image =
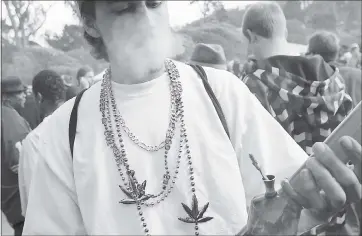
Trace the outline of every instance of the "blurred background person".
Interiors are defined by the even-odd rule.
[[[66,88],[63,80],[59,74],[54,71],[50,70],[43,70],[37,74],[34,78],[32,83],[33,93],[36,99],[40,105],[41,117],[41,121],[46,117],[51,114],[66,101]]]
[[[346,65],[348,60],[349,60],[352,55],[351,54],[349,51],[349,47],[347,45],[343,44],[340,46],[340,50],[339,50],[337,62],[341,65]]]
[[[355,43],[351,45],[351,50],[350,48],[351,54],[351,58],[348,60],[347,65],[348,66],[357,68],[361,69],[361,54],[359,46],[357,43]]]
[[[38,150],[37,150],[39,139],[43,130],[42,128],[47,119],[46,117],[50,115],[66,101],[66,87],[64,83],[64,79],[54,71],[50,70],[43,70],[36,75],[33,80],[33,92],[40,103],[42,108],[42,115],[45,117],[42,123],[27,136],[23,143],[22,149],[20,153],[19,168],[19,184],[21,200],[22,213],[25,217],[28,196],[32,173],[37,161]]]
[[[18,180],[18,174],[19,156],[23,140],[31,130],[31,129],[28,123],[15,109],[15,107],[24,107],[26,95],[26,87],[19,77],[10,76],[1,80],[2,105],[1,110],[1,190],[1,209],[10,225],[14,229],[15,235],[21,235],[24,223],[24,218],[21,213],[20,198]]]
[[[252,72],[256,69],[254,68],[256,65],[256,60],[254,55],[249,55],[246,62],[244,64],[242,68],[241,77],[242,80],[244,80],[245,76],[249,74],[254,73]]]
[[[229,62],[228,65],[228,71],[234,74],[235,76],[240,77],[242,72],[242,66],[239,59],[240,58],[234,57],[234,59]]]
[[[337,62],[338,56],[340,50],[339,45],[339,39],[334,33],[326,31],[316,32],[309,40],[308,51],[308,55],[318,55],[322,56],[325,61],[331,65],[338,68],[340,73],[345,81],[346,88],[346,92],[351,96],[354,107],[361,101],[362,84],[361,83],[362,78],[362,73],[361,69],[353,67],[341,65],[341,64]]]
[[[197,44],[193,52],[189,62],[191,64],[203,66],[223,70],[227,70],[227,66],[225,53],[223,48],[221,45],[215,44],[207,44],[199,43],[201,44]]]
[[[32,91],[32,86],[28,86],[27,88],[25,102],[24,106],[17,107],[15,108],[18,112],[29,124],[31,128],[31,129],[35,129],[40,123],[41,122],[40,113],[40,109],[39,105],[36,100]]]
[[[79,92],[85,89],[88,89],[93,83],[94,72],[93,69],[88,66],[87,66],[80,68],[77,73],[77,75],[76,77],[78,82],[78,86]]]
[[[65,86],[66,92],[66,101],[67,101],[76,96],[78,92],[77,88],[74,85],[73,87],[72,81],[73,81],[71,76],[66,75],[62,75],[61,77],[63,80]]]
[[[100,73],[95,76],[94,76],[93,80],[93,84],[94,84],[102,80],[105,72],[106,72],[106,69],[104,70]]]

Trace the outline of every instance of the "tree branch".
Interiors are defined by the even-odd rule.
[[[37,33],[42,27],[46,21],[47,17],[47,15],[49,11],[54,5],[53,3],[52,5],[51,5],[46,9],[41,8],[43,9],[41,9],[43,17],[42,18],[42,19],[39,24],[35,27],[30,27],[29,25],[29,33],[25,35],[26,37],[27,38],[28,38],[33,35]]]

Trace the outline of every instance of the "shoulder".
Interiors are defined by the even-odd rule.
[[[68,133],[69,125],[71,114],[75,104],[76,96],[65,103],[60,107],[51,115],[47,118],[47,122],[42,125],[41,130],[47,131],[51,130],[53,132],[44,132],[43,136],[47,138],[43,141],[50,138],[54,141],[65,143],[68,146]],[[98,99],[96,99],[99,95],[100,84],[96,84],[84,92],[79,103],[78,108],[79,113],[83,112],[88,113],[88,110],[93,109],[97,105],[93,103]]]
[[[15,115],[15,116],[19,116],[18,112],[16,112],[16,110],[7,106],[3,105],[2,106],[2,115],[5,117],[11,117]]]
[[[207,76],[210,85],[217,98],[221,97],[228,94],[230,95],[236,93],[248,94],[250,92],[244,83],[240,79],[230,72],[223,70],[216,69],[208,67],[203,67]],[[188,77],[197,80],[198,76],[195,70],[190,66],[186,64],[179,62],[175,62],[176,66],[180,69],[181,73],[187,73]]]
[[[17,130],[16,132],[23,132],[28,133],[32,130],[31,129],[27,121],[14,109],[6,106],[2,106],[2,123],[3,121],[5,127],[10,129]]]
[[[41,137],[45,134],[46,134],[47,130],[46,129],[44,129],[48,127],[46,125],[49,120],[49,117],[46,117],[38,126],[27,135],[23,142],[23,144],[32,145],[36,145]]]

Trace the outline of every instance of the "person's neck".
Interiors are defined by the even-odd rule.
[[[267,39],[264,43],[263,41],[262,56],[261,60],[262,59],[265,59],[271,57],[279,55],[284,55],[295,56],[296,54],[290,50],[290,46],[286,39],[283,37],[279,37],[281,38],[276,38],[268,40]]]
[[[116,83],[130,85],[135,84],[139,84],[147,82],[157,78],[161,76],[165,71],[164,65],[162,65],[157,69],[149,71],[148,72],[143,74],[143,75],[135,73],[132,73],[132,70],[128,70],[125,68],[117,66],[120,64],[116,63],[111,63],[111,80]]]
[[[62,105],[66,102],[64,101],[58,101],[54,103],[54,102],[47,101],[46,103],[50,104],[47,106],[45,106],[46,108],[44,112],[44,118],[50,115]]]

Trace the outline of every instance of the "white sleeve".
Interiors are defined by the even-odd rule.
[[[38,148],[39,154],[35,169],[33,172],[29,195],[24,228],[23,235],[87,235],[83,222],[81,214],[78,204],[73,175],[73,167],[69,149],[66,124],[70,120],[63,116],[61,117],[52,117],[52,120],[48,122],[44,130],[52,130],[52,132],[48,132],[43,136]]]
[[[264,185],[260,174],[252,164],[249,154],[254,156],[263,168],[265,174],[270,174],[275,176],[276,180],[276,188],[280,188],[280,180],[291,177],[303,164],[309,156],[304,151],[272,116],[267,111],[256,98],[248,91],[248,95],[243,98],[247,100],[248,108],[243,111],[245,114],[245,130],[242,134],[241,143],[237,149],[237,153],[239,160],[239,164],[246,194],[248,202],[255,196],[265,192]]]
[[[249,205],[252,198],[265,192],[265,188],[261,175],[252,164],[248,154],[253,154],[264,170],[265,174],[276,175],[276,188],[279,188],[281,179],[289,177],[304,163],[308,156],[273,117],[267,111],[249,90],[246,85],[233,75],[227,72],[215,71],[214,74],[218,74],[217,78],[209,77],[221,105],[227,121],[230,134],[231,141],[236,153],[245,191],[246,200]],[[213,73],[207,73],[212,75]]]
[[[19,189],[21,201],[22,214],[25,216],[27,206],[29,190],[30,182],[31,182],[32,170],[34,170],[35,166],[35,160],[37,159],[36,155],[39,153],[36,151],[36,147],[32,141],[34,137],[31,132],[28,136],[23,142],[22,149],[20,153],[19,164],[18,179],[19,177]]]

